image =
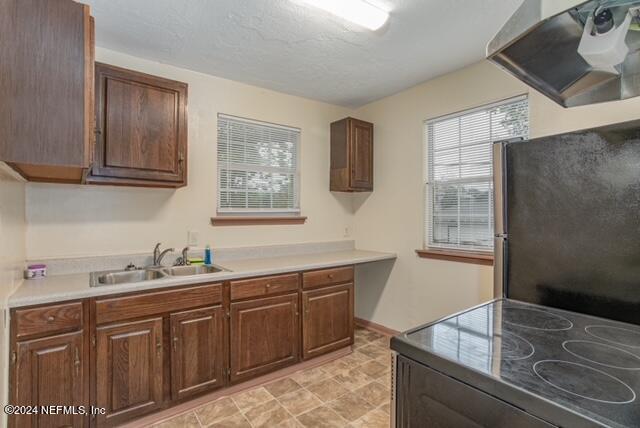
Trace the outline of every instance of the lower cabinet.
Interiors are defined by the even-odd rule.
[[[298,292],[281,296],[255,299],[247,301],[231,303],[231,324],[230,328],[231,344],[230,354],[231,382],[237,382],[276,370],[295,363],[299,360],[299,333]]]
[[[98,327],[96,334],[96,406],[106,408],[106,414],[97,416],[98,426],[113,426],[141,415],[161,406],[163,399],[163,374],[162,365],[163,359],[162,318],[152,318],[145,320]]]
[[[15,369],[12,380],[12,395],[11,404],[19,406],[71,406],[88,405],[88,397],[84,380],[84,336],[82,331],[43,338],[17,342],[16,346]],[[14,415],[9,421],[11,427],[78,427],[85,426],[88,420],[88,416],[59,413],[54,414]]]
[[[102,427],[117,426],[218,388],[245,381],[353,344],[354,314],[353,267],[342,267],[314,271],[290,273],[162,290],[147,291],[21,308],[11,309],[11,339],[10,404],[29,406],[57,405],[94,407],[105,410],[94,415],[72,415],[65,412],[55,415],[15,415],[9,418],[10,427]]]
[[[303,314],[302,319],[302,350],[304,359],[314,358],[319,355],[348,346],[353,343],[354,321],[354,283],[340,285],[327,287],[303,292],[302,297]]]
[[[177,400],[211,389],[225,385],[226,359],[225,323],[226,317],[222,306],[217,306],[170,314],[171,338],[171,389],[172,399]]]

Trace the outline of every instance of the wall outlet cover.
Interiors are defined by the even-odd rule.
[[[199,239],[199,235],[198,231],[188,231],[187,242],[188,246],[189,246],[193,247],[198,246]]]

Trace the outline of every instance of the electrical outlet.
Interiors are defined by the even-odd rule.
[[[193,247],[197,247],[198,245],[199,239],[199,235],[198,231],[188,231],[188,235],[187,240],[188,246]]]
[[[350,236],[350,232],[349,227],[345,227],[344,232],[344,237],[347,238]]]

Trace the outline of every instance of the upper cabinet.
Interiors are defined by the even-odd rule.
[[[330,190],[345,192],[367,192],[373,190],[373,124],[353,118],[346,118],[331,124],[331,157]]]
[[[187,84],[96,62],[96,106],[96,132],[95,159],[86,181],[90,183],[160,187],[180,187],[186,185],[187,161]]]
[[[72,182],[81,182],[91,160],[93,133],[93,74],[94,54],[93,23],[88,6],[69,0],[46,1],[38,0],[1,0],[0,5],[0,26],[2,33],[0,44],[0,131],[0,160],[6,162],[26,178],[33,181]]]

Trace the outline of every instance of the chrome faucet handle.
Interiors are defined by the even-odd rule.
[[[130,262],[125,268],[125,271],[131,271],[136,270],[138,269],[136,265],[134,263]]]

